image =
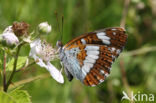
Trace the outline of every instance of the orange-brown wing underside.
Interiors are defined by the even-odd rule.
[[[118,57],[120,53],[123,49],[126,43],[127,39],[127,35],[125,34],[125,30],[122,28],[119,27],[115,28],[108,28],[101,30],[84,34],[68,42],[64,47],[64,49],[71,50],[69,49],[79,47],[80,52],[77,54],[77,58],[81,67],[85,66],[84,61],[86,59],[87,53],[87,49],[85,49],[86,47],[91,45],[95,46],[99,46],[99,50],[98,59],[96,59],[96,61],[93,66],[87,74],[85,78],[84,79],[83,83],[88,86],[94,86],[104,81],[106,77],[110,74],[110,70],[111,66],[115,59],[116,58]],[[107,37],[109,37],[110,44],[108,44],[102,41],[103,40],[99,38],[97,34],[101,32],[103,32],[105,33]]]

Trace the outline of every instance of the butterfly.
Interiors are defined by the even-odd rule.
[[[125,29],[120,27],[114,27],[110,28],[106,28],[101,30],[99,30],[92,32],[86,33],[80,36],[73,39],[63,46],[62,42],[60,41],[57,42],[58,51],[59,53],[59,57],[61,61],[61,63],[64,68],[65,73],[69,81],[71,81],[73,78],[74,77],[78,79],[84,84],[88,86],[95,86],[103,82],[109,76],[111,68],[111,66],[115,59],[117,58],[124,48],[126,44],[127,40],[127,36],[125,32]]]

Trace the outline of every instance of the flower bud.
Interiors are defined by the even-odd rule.
[[[51,25],[50,25],[46,22],[42,22],[44,23],[40,23],[38,26],[38,29],[40,33],[46,34],[50,33],[52,28]]]
[[[1,36],[2,36],[2,43],[4,46],[15,47],[19,42],[18,38],[16,36],[12,30],[10,25],[9,27],[7,27],[4,31]]]
[[[13,32],[12,27],[13,26],[8,26],[3,32],[3,33],[12,32]]]

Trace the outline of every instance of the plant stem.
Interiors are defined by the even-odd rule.
[[[18,72],[24,70],[29,67],[37,63],[35,62],[30,63],[29,65],[25,66],[20,69],[15,72]]]
[[[132,99],[131,94],[131,90],[128,83],[126,75],[126,71],[125,71],[123,58],[120,58],[120,63],[119,61],[120,65],[120,71],[122,78],[123,85],[125,88],[128,94],[128,98],[129,96],[131,100]],[[129,102],[132,103],[133,103],[133,101]]]
[[[150,47],[145,47],[137,49],[131,51],[125,52],[127,53],[123,53],[122,52],[121,57],[127,56],[130,55],[128,56],[133,56],[145,54],[151,52],[156,51],[156,46],[152,46]]]
[[[122,13],[122,17],[120,22],[120,26],[125,28],[126,18],[128,11],[129,5],[131,0],[125,0],[124,4],[124,8]]]
[[[9,86],[10,85],[14,75],[16,71],[16,69],[18,58],[19,53],[20,49],[23,44],[23,43],[19,45],[17,49],[16,56],[15,54],[14,65],[13,63],[14,67],[13,65],[13,70],[9,79],[6,85],[5,91],[7,92],[7,90]]]
[[[4,51],[4,53],[3,66],[3,91],[6,92],[6,55]]]
[[[123,85],[125,88],[127,92],[129,97],[130,97],[130,100],[132,98],[130,94],[130,88],[127,80],[126,73],[124,66],[124,63],[123,58],[120,58],[120,63],[119,61],[120,67],[120,71],[122,78]],[[125,0],[124,5],[124,7],[121,20],[120,22],[120,26],[124,28],[125,28],[126,20],[126,19],[128,12],[129,5],[131,0]],[[133,101],[132,101],[129,103],[133,103]]]

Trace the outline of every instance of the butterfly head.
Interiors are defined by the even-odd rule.
[[[60,60],[61,60],[61,62],[64,57],[64,53],[62,51],[64,50],[62,49],[63,45],[62,43],[59,39],[56,44],[56,45],[58,49]]]
[[[56,44],[57,48],[62,48],[63,46],[62,42],[59,40],[58,40]]]

